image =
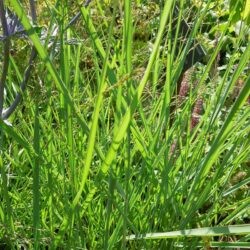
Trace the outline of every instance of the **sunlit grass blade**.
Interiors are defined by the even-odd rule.
[[[40,238],[40,166],[41,168],[40,163],[42,156],[41,157],[40,146],[40,129],[38,107],[38,103],[37,103],[35,115],[34,128],[34,141],[33,139],[34,149],[36,154],[33,169],[33,218],[34,236],[36,244],[35,243],[35,248],[38,250],[39,246],[38,242],[40,241],[39,236]]]
[[[249,234],[250,230],[250,224],[245,224],[247,225],[236,225],[221,227],[209,227],[205,228],[189,229],[177,231],[170,232],[156,233],[150,233],[143,235],[131,235],[127,237],[127,240],[131,240],[146,239],[153,240],[167,238],[191,237],[208,237],[224,235],[236,235]]]

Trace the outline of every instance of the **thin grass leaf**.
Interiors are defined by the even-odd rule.
[[[249,223],[244,225],[235,225],[223,227],[209,227],[205,228],[189,229],[177,231],[158,233],[150,233],[143,235],[131,235],[127,237],[127,240],[136,240],[143,239],[156,240],[169,238],[190,237],[208,237],[224,235],[240,235],[249,234],[250,232],[250,227]]]

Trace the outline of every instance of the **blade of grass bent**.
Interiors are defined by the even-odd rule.
[[[143,235],[131,235],[127,237],[127,240],[144,239],[160,239],[169,238],[190,237],[204,237],[202,236],[209,237],[223,235],[236,235],[249,234],[250,230],[250,224],[246,224],[244,225],[236,225],[221,227],[209,227],[205,228],[189,229],[177,231],[158,233],[150,233]]]

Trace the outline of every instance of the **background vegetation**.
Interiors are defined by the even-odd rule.
[[[1,37],[0,128],[0,246],[5,249],[19,248],[28,249],[173,249],[249,248],[250,227],[249,223],[249,132],[250,56],[249,1],[216,1],[212,0],[168,1],[103,1],[99,0],[87,1],[85,5],[74,1],[38,1],[36,7],[34,1],[1,0]],[[196,50],[200,46],[205,56],[195,59]],[[183,19],[190,28],[188,32],[183,32]]]

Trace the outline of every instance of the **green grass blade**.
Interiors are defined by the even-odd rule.
[[[223,227],[209,227],[205,228],[189,229],[177,231],[158,233],[150,233],[143,235],[131,235],[127,237],[127,240],[147,239],[152,240],[171,238],[188,237],[208,237],[224,235],[240,235],[249,234],[250,232],[250,224],[246,224],[244,225],[235,225]]]

